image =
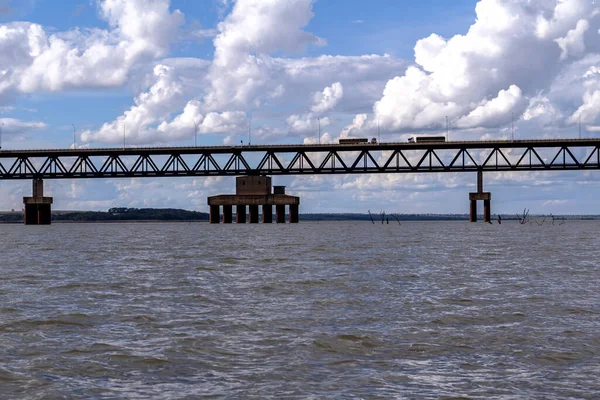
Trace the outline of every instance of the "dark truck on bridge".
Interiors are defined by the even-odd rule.
[[[377,140],[376,138],[372,138],[370,143],[368,139],[369,138],[343,138],[339,139],[339,144],[357,144],[366,143],[377,144]]]
[[[445,142],[446,140],[445,136],[413,136],[408,139],[409,144],[410,143],[434,143]]]

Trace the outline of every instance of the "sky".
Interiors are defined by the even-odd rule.
[[[0,0],[0,117],[2,149],[122,146],[124,133],[127,146],[217,145],[245,142],[252,124],[252,144],[316,143],[321,124],[321,141],[335,143],[342,137],[372,137],[380,129],[381,141],[404,141],[413,134],[445,132],[448,117],[451,140],[507,139],[514,133],[515,138],[577,138],[581,121],[582,137],[598,137],[600,130],[600,5],[594,0],[429,0],[413,1],[385,0],[167,0]],[[288,193],[301,196],[301,213],[335,212],[442,213],[469,213],[468,192],[475,190],[476,174],[458,174],[412,174],[275,177],[273,184],[287,186]],[[179,178],[45,181],[46,194],[53,196],[55,210],[105,210],[111,207],[168,207],[207,211],[206,197],[235,191],[232,177],[213,178]],[[484,190],[492,192],[492,214],[515,214],[528,207],[532,214],[600,214],[600,175],[593,171],[577,172],[523,172],[485,173]],[[0,209],[21,209],[22,197],[31,195],[31,181],[0,181]]]

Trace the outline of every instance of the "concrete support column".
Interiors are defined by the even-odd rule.
[[[43,188],[43,179],[34,179],[32,187],[32,197],[23,197],[24,209],[24,225],[47,225],[51,224],[51,205],[53,201],[53,197],[44,197]]]
[[[483,193],[483,171],[479,170],[477,172],[477,193]]]
[[[211,205],[210,207],[209,222],[212,224],[216,224],[220,223],[220,206],[216,205]]]
[[[285,224],[286,220],[285,213],[285,205],[276,205],[276,223],[280,224],[281,223]]]
[[[259,221],[259,206],[257,205],[250,205],[249,208],[249,222],[253,224],[257,224]]]
[[[486,222],[490,223],[491,221],[491,200],[484,200],[484,222]]]
[[[490,208],[491,200],[491,193],[487,192],[480,193],[469,193],[470,207],[470,222],[477,222],[477,201],[484,201],[484,222],[490,222],[491,218],[491,206]]]
[[[477,222],[477,201],[472,199],[470,201],[470,222]]]
[[[237,205],[236,208],[236,223],[246,223],[246,205]]]
[[[41,179],[34,179],[32,183],[32,196],[35,197],[43,197],[44,195],[44,189],[43,180]]]
[[[24,225],[51,225],[51,204],[34,203],[32,204],[24,204]]]
[[[290,218],[289,216],[290,222],[291,223],[298,223],[299,221],[299,208],[298,204],[292,204],[289,206],[289,210]]]
[[[232,223],[232,213],[233,209],[232,205],[223,205],[223,223],[230,224]]]
[[[262,222],[266,224],[266,223],[271,224],[273,221],[273,212],[272,205],[263,205],[262,208]]]

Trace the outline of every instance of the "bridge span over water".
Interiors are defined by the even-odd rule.
[[[43,179],[139,178],[146,177],[274,175],[310,175],[329,174],[477,172],[478,191],[470,194],[472,221],[477,219],[477,200],[484,200],[484,219],[489,222],[491,194],[483,191],[483,173],[489,171],[555,171],[600,169],[600,139],[548,139],[542,140],[456,141],[437,143],[405,143],[316,144],[256,145],[181,147],[80,148],[76,149],[16,150],[0,150],[0,180],[30,179],[34,181],[33,196],[24,199],[25,205],[36,205],[39,222],[39,206],[47,207],[49,217],[51,198],[43,197]]]

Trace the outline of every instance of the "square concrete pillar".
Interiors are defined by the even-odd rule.
[[[253,224],[255,224],[259,222],[259,206],[257,205],[249,205],[249,222]]]
[[[51,225],[51,205],[53,202],[53,197],[44,197],[44,187],[42,179],[34,179],[32,187],[32,197],[23,197],[24,209],[24,225]]]
[[[299,221],[299,208],[298,204],[291,204],[289,207],[289,215],[290,223],[298,223]]]
[[[230,224],[232,223],[232,218],[233,206],[231,205],[223,205],[223,223]]]
[[[26,203],[24,209],[24,225],[51,225],[51,203]]]
[[[484,222],[486,222],[490,223],[491,221],[491,200],[484,200]]]
[[[276,223],[280,224],[281,223],[285,224],[286,223],[285,206],[286,205],[276,205]]]
[[[266,223],[271,224],[273,221],[273,210],[272,205],[262,205],[262,222],[266,224]]]
[[[470,222],[477,222],[477,201],[475,200],[470,200]]]
[[[211,205],[210,208],[209,218],[209,222],[212,224],[216,224],[220,223],[220,206],[216,205]]]
[[[491,192],[483,192],[481,193],[477,192],[475,193],[469,193],[470,207],[470,222],[477,222],[477,201],[484,201],[484,220],[489,223],[489,217],[491,196]],[[486,216],[486,212],[488,213]]]
[[[236,223],[246,223],[246,205],[237,205],[236,208]]]
[[[33,180],[32,189],[32,197],[43,197],[44,195],[44,187],[43,180],[41,179],[35,179]]]

